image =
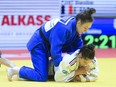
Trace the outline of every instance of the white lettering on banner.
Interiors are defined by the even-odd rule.
[[[90,31],[89,29],[86,33],[85,31],[85,34],[102,34],[102,29],[92,29]]]
[[[1,22],[1,26],[7,25],[8,26],[17,26],[24,25],[22,26],[34,25],[38,25],[39,26],[43,24],[45,20],[46,21],[49,21],[51,17],[50,15],[44,15],[46,16],[42,15],[36,15],[38,16],[30,15],[19,15],[17,16],[13,15],[9,16],[11,15],[7,16],[9,15],[4,15]]]
[[[116,19],[114,19],[114,24],[113,22],[114,26],[114,29],[116,29]]]
[[[48,31],[55,26],[60,19],[58,18],[56,19],[52,19],[52,20],[47,22],[45,25],[45,31],[47,32]]]

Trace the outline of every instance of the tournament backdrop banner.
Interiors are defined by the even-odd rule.
[[[52,19],[53,18],[59,17],[60,13],[60,1],[58,0],[0,0],[0,49],[25,49],[26,45],[27,42],[35,30],[40,27],[43,23]]]
[[[116,19],[114,18],[95,18],[92,26],[91,27],[85,34],[96,34],[94,35],[99,34],[101,35],[102,34],[112,35],[116,35]]]
[[[89,7],[95,7],[97,10],[97,16],[101,15],[102,16],[106,16],[105,14],[109,13],[108,17],[114,16],[116,11],[115,7],[114,3],[115,4],[114,0],[108,1],[110,0],[106,0],[103,4],[102,2],[105,0],[86,0],[88,1],[82,0],[42,0],[44,1],[38,0],[0,0],[0,49],[20,49],[24,48],[25,50],[26,44],[27,42],[35,30],[41,26],[44,22],[48,21],[53,18],[61,16],[74,16],[79,12]],[[95,18],[94,24],[93,25],[90,30],[86,33],[84,33],[90,36],[85,37],[85,35],[83,38],[85,42],[85,43],[96,42],[96,47],[100,48],[106,48],[111,47],[114,48],[115,48],[116,44],[113,43],[116,43],[116,19],[112,18]],[[106,42],[101,45],[102,42],[97,45],[100,41]],[[108,43],[112,45],[110,47],[108,44],[108,47],[107,46]],[[107,7],[107,5],[109,9],[103,9]],[[90,33],[92,36],[89,35]],[[88,40],[90,39],[91,41]],[[109,12],[110,10],[110,14]],[[96,36],[97,34],[97,38]],[[102,39],[103,37],[103,41]],[[105,47],[104,46],[105,43]]]

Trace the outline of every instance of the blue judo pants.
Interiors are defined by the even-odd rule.
[[[34,68],[32,68],[24,66],[20,68],[19,75],[20,78],[24,78],[29,80],[38,81],[47,81],[48,75],[48,61],[50,60],[48,60],[44,45],[44,44],[41,43],[39,44],[34,48],[32,49],[30,53],[31,55],[32,65],[33,63]]]

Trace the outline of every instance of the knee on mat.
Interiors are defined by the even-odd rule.
[[[47,76],[41,76],[41,78],[37,78],[36,81],[42,82],[46,82],[48,78]]]

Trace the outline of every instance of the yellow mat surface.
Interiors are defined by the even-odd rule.
[[[41,82],[25,81],[18,81],[15,79],[11,82],[10,83],[7,79],[6,69],[7,67],[2,65],[0,69],[0,87],[116,87],[116,58],[100,58],[98,59],[99,65],[99,77],[97,81],[95,82],[75,82],[63,83],[51,81],[45,82]],[[17,66],[28,65],[26,66],[31,66],[31,61],[29,60],[13,60],[13,62],[15,62]]]

